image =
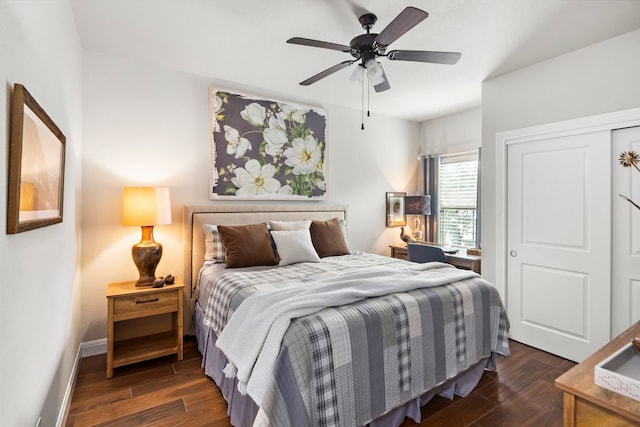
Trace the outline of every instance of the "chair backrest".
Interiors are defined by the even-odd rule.
[[[408,243],[407,245],[409,262],[410,261],[418,263],[435,262],[433,261],[442,262],[446,262],[446,257],[444,251],[440,247],[416,243]]]

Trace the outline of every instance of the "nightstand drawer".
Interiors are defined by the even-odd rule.
[[[114,320],[117,321],[149,316],[158,314],[174,312],[178,311],[178,294],[176,290],[170,291],[147,292],[143,294],[135,295],[120,296],[114,299]]]
[[[407,248],[393,245],[390,246],[391,250],[391,257],[404,260],[409,260]]]

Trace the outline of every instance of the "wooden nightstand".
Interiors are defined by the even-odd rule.
[[[409,261],[408,255],[408,251],[406,246],[390,245],[391,253],[391,257],[394,258],[405,260]]]
[[[173,354],[177,354],[178,361],[183,359],[183,292],[184,284],[177,277],[175,283],[161,288],[143,287],[135,287],[135,281],[109,283],[107,288],[108,310],[107,359],[107,378],[112,378],[114,368],[154,358]],[[127,339],[120,341],[114,341],[114,327],[117,322],[125,322],[129,320],[153,316],[166,313],[172,313],[172,330],[167,332]]]

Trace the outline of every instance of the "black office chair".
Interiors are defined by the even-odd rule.
[[[410,261],[418,263],[435,262],[446,262],[446,257],[444,251],[440,247],[428,245],[417,243],[408,243],[407,246],[409,262]]]

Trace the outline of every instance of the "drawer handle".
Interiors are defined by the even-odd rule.
[[[159,298],[153,298],[155,299],[143,300],[145,301],[136,300],[136,304],[141,304],[155,302],[159,301]]]

